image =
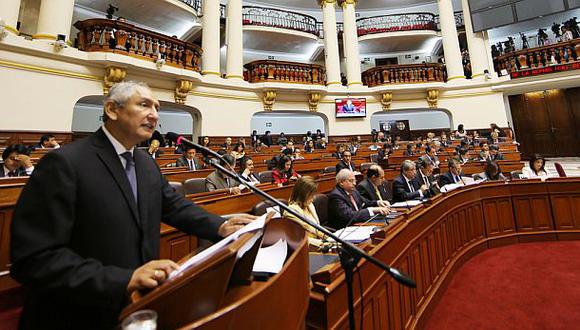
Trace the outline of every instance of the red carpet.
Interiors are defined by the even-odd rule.
[[[580,329],[580,242],[571,241],[518,244],[486,250],[468,261],[457,271],[426,324],[426,329]]]

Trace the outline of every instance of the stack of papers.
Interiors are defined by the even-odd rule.
[[[399,202],[392,204],[391,205],[392,208],[408,208],[416,206],[422,203],[422,201],[420,200],[408,200],[410,201]]]
[[[253,266],[253,272],[257,272],[277,274],[282,270],[285,261],[287,256],[288,250],[287,242],[283,239],[279,239],[275,244],[268,247],[260,248],[257,254],[255,262]]]
[[[369,239],[371,234],[375,231],[376,226],[350,226],[339,230],[334,233],[337,237],[351,243],[358,243]],[[335,241],[331,239],[333,238],[329,238],[329,241]]]

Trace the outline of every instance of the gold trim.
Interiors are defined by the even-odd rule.
[[[221,77],[221,73],[212,71],[202,71],[201,74],[204,75],[216,75]]]
[[[484,76],[484,73],[480,73],[478,74],[473,74],[471,77],[472,79],[477,77]]]
[[[328,82],[326,83],[327,87],[329,85],[341,84],[342,83],[337,81],[331,81],[333,82]]]
[[[49,34],[35,34],[31,36],[33,37],[31,38],[36,39],[44,39],[53,40],[57,40],[57,36],[56,36]]]
[[[238,96],[209,93],[201,92],[190,92],[190,95],[202,97],[211,97],[225,99],[249,100],[253,101],[257,100],[261,100],[259,98],[255,97]]]
[[[463,75],[461,76],[456,76],[447,78],[447,81],[450,81],[456,79],[463,79],[467,78]]]
[[[350,82],[346,84],[348,85],[346,86],[357,85],[363,85],[363,83],[361,82]]]
[[[5,29],[17,35],[21,34],[20,33],[20,31],[19,31],[14,27],[8,25],[4,25]]]
[[[442,98],[458,98],[465,97],[478,96],[493,95],[497,94],[501,94],[503,93],[493,92],[481,92],[477,93],[467,93],[463,94],[445,95],[439,97]]]
[[[241,78],[243,81],[244,77],[243,76],[237,75],[226,75],[226,77],[224,78],[228,79],[237,78]]]
[[[103,81],[103,77],[97,76],[66,71],[59,70],[36,66],[17,63],[5,61],[0,61],[0,66],[3,66],[13,68],[20,69],[37,72],[53,74],[67,77],[71,77],[84,79],[96,81]]]

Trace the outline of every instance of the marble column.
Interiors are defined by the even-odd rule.
[[[471,20],[469,5],[467,0],[462,0],[462,4],[465,28],[468,47],[472,71],[472,79],[477,79],[479,80],[484,79],[484,70],[493,71],[488,67],[487,53],[491,52],[486,47],[485,38],[483,32],[474,33]]]
[[[360,60],[357,30],[355,8],[356,0],[343,0],[342,4],[343,12],[343,25],[344,29],[343,36],[343,47],[345,56],[348,86],[355,85],[362,85]]]
[[[56,40],[58,35],[64,35],[66,40],[68,40],[71,28],[74,8],[74,0],[42,0],[40,8],[37,29],[37,33],[32,37],[35,39],[41,39]]]
[[[228,0],[227,9],[227,23],[226,21],[227,34],[226,79],[239,79],[243,80],[243,36],[242,13],[242,0]]]
[[[338,37],[336,19],[336,7],[335,7],[337,0],[320,0],[323,12],[324,46],[325,44],[325,62],[327,81],[326,85],[341,85],[340,68],[340,59],[338,43]]]
[[[445,61],[447,72],[448,81],[451,81],[461,79],[465,79],[462,63],[462,58],[459,44],[458,37],[452,4],[452,0],[438,0],[440,22],[440,26],[442,37]]]
[[[202,6],[203,11],[202,24],[203,24],[202,31],[202,47],[203,51],[202,58],[202,75],[210,75],[221,76],[220,69],[220,2],[215,0],[204,0]]]

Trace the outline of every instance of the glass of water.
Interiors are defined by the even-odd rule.
[[[157,313],[153,310],[141,310],[131,314],[123,320],[122,325],[123,330],[157,330]]]

